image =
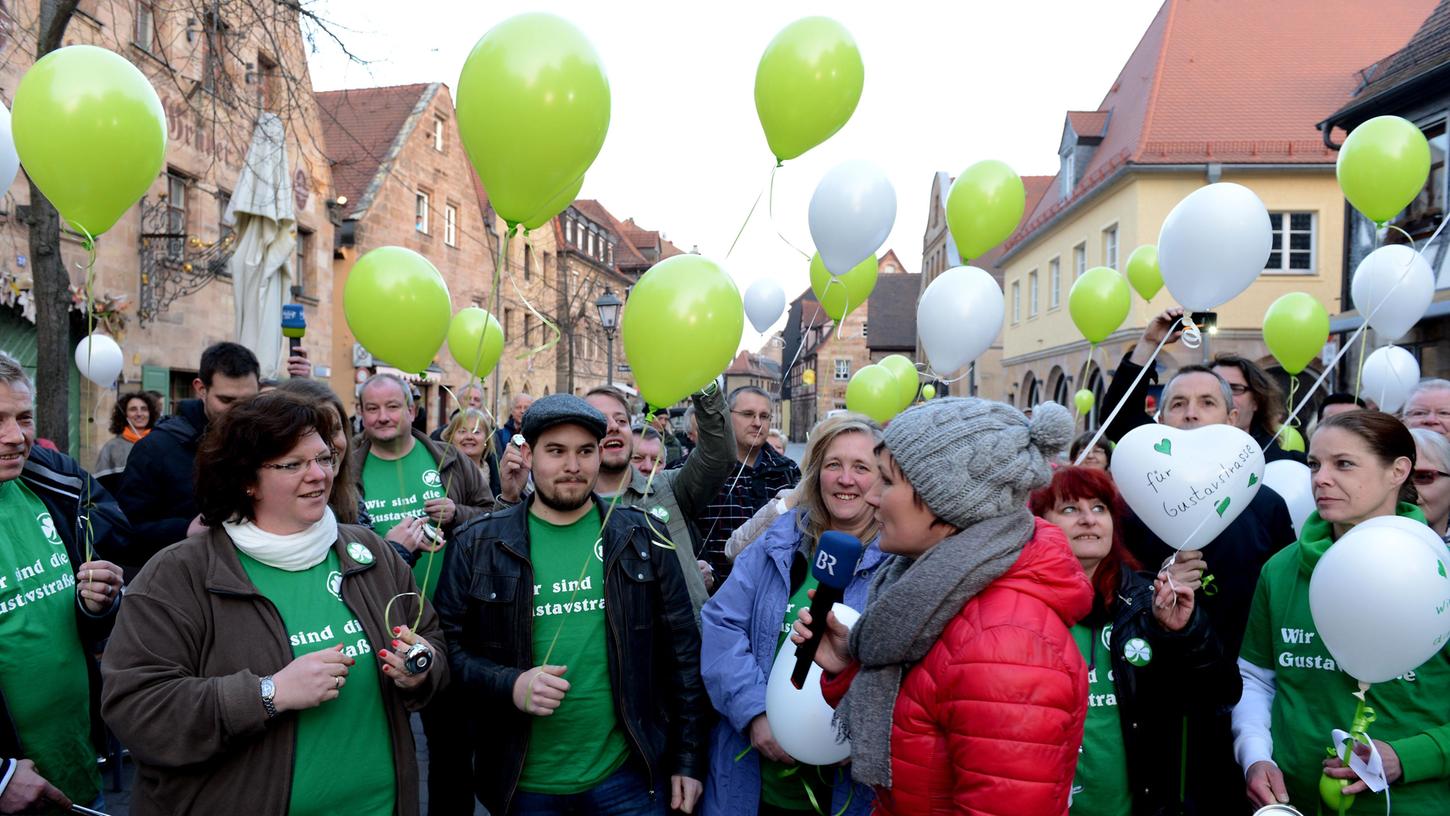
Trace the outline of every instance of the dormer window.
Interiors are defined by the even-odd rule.
[[[1075,168],[1075,153],[1070,152],[1061,157],[1060,184],[1060,199],[1066,199],[1070,197],[1075,186],[1076,173]]]

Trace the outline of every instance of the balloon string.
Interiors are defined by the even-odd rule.
[[[1295,396],[1297,392],[1299,381],[1298,372],[1290,375],[1288,395],[1287,398],[1286,410],[1291,410],[1293,405]]]
[[[728,250],[724,258],[728,260],[736,247],[766,191],[766,185],[762,185],[762,187],[758,193]],[[775,171],[773,166],[770,173],[772,179]]]
[[[86,313],[87,327],[86,345],[87,349],[87,371],[91,371],[94,346],[93,334],[95,329],[94,315],[94,285],[97,254],[94,236],[82,225],[74,225],[83,235],[82,244],[87,254],[87,259],[85,264],[84,307]],[[90,509],[92,501],[90,478],[84,480],[84,497],[82,517],[86,532],[85,539],[85,554],[87,562],[95,560],[93,544],[93,531],[90,518]]]
[[[491,314],[497,317],[501,304],[501,282],[507,263],[507,252],[511,239],[516,231],[516,226],[510,225],[500,238],[499,252],[495,262],[493,281],[493,298]],[[495,418],[502,416],[502,365],[496,365],[494,369],[493,414]],[[469,382],[482,382],[483,377],[470,372]],[[505,344],[507,343],[507,326],[504,326]]]
[[[1125,397],[1115,405],[1105,421],[1100,425],[1089,442],[1082,450],[1073,464],[1078,467],[1096,446],[1121,410],[1128,402],[1127,396],[1133,393],[1148,371],[1153,370],[1157,356],[1180,325],[1185,327],[1184,334],[1185,344],[1192,348],[1197,347],[1197,341],[1190,339],[1189,327],[1193,328],[1193,335],[1197,335],[1197,329],[1186,314],[1179,317],[1169,328],[1162,339],[1125,392]]]
[[[776,172],[779,168],[779,164],[771,169],[769,184],[769,189],[768,212],[772,225],[776,232],[778,237],[788,246],[797,252],[808,261],[813,257],[810,254],[799,248],[788,239],[784,235],[775,219],[773,207],[774,201],[774,184]]]

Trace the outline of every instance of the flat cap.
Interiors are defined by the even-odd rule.
[[[608,422],[604,414],[579,397],[567,394],[553,394],[536,399],[523,416],[521,432],[529,446],[533,446],[544,431],[560,424],[577,424],[593,434],[596,439],[602,439],[607,432]]]

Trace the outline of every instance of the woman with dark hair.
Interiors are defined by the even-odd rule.
[[[1276,439],[1270,442],[1279,429],[1282,418],[1287,414],[1284,393],[1262,368],[1247,358],[1223,353],[1215,358],[1211,369],[1229,384],[1233,397],[1233,406],[1237,411],[1235,426],[1249,434],[1264,450],[1266,462],[1289,459],[1303,463],[1306,459],[1303,453],[1282,450]]]
[[[111,413],[109,429],[114,436],[104,444],[99,453],[93,475],[109,492],[116,492],[130,452],[134,445],[147,435],[160,418],[160,404],[150,393],[141,391],[134,391],[121,395],[115,402]]]
[[[887,426],[878,455],[880,491],[868,499],[881,526],[879,547],[890,556],[877,569],[862,616],[849,631],[830,613],[814,661],[823,668],[822,689],[850,737],[852,778],[876,790],[875,813],[883,816],[982,813],[1065,814],[1088,706],[1086,668],[1069,628],[1091,610],[1092,590],[1058,526],[1033,518],[1025,506],[1031,491],[1049,482],[1049,461],[1071,441],[1073,422],[1065,408],[1050,402],[1037,405],[1030,421],[1012,406],[971,398],[938,398],[904,411]],[[812,615],[803,608],[791,639],[803,643]]]
[[[1073,637],[1089,671],[1089,707],[1081,751],[1078,756],[1071,813],[1077,816],[1147,816],[1177,812],[1180,791],[1182,719],[1167,714],[1180,708],[1184,698],[1206,705],[1232,702],[1237,683],[1214,683],[1205,673],[1221,662],[1221,647],[1204,612],[1196,606],[1193,589],[1142,573],[1120,537],[1126,507],[1107,472],[1083,466],[1057,469],[1049,485],[1031,494],[1028,506],[1034,514],[1060,527],[1093,587],[1093,612],[1072,627]]]
[[[1392,514],[1424,523],[1409,481],[1416,465],[1416,445],[1409,431],[1391,414],[1365,410],[1329,416],[1315,430],[1308,453],[1316,508],[1304,523],[1299,540],[1272,557],[1263,567],[1238,663],[1245,690],[1233,713],[1234,752],[1246,775],[1248,796],[1259,806],[1289,802],[1309,814],[1320,803],[1320,774],[1350,782],[1341,792],[1355,800],[1342,814],[1384,814],[1388,805],[1337,758],[1325,759],[1330,731],[1350,727],[1358,683],[1339,669],[1318,634],[1310,609],[1309,586],[1317,563],[1336,541],[1360,523]],[[1400,816],[1442,816],[1450,811],[1450,735],[1450,655],[1443,649],[1422,666],[1392,681],[1374,684],[1369,699],[1376,716],[1370,732],[1383,764],[1394,812]],[[1353,605],[1360,601],[1350,596],[1342,602]]]
[[[377,535],[362,527],[338,524],[329,503],[337,456],[329,442],[335,431],[332,416],[290,394],[272,393],[235,406],[211,425],[197,453],[196,496],[207,531],[166,548],[150,560],[130,589],[104,660],[103,717],[138,762],[133,813],[235,812],[240,805],[257,814],[417,814],[420,798],[408,711],[418,709],[447,681],[447,662],[432,659],[444,646],[432,606],[419,599],[411,572]]]
[[[1101,435],[1082,462],[1080,466],[1106,471],[1110,468],[1113,448],[1113,443],[1107,439],[1105,435]],[[1092,430],[1077,437],[1073,442],[1070,449],[1068,462],[1076,463],[1080,454],[1087,448],[1097,434]]]

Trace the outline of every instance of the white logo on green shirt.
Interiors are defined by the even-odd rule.
[[[58,546],[63,546],[63,542],[56,530],[54,522],[51,516],[48,512],[41,512],[36,518],[38,524],[44,536],[51,545]]]
[[[422,478],[424,484],[434,488],[442,484],[439,472],[435,469],[429,469],[423,473]]]
[[[370,564],[374,561],[374,556],[365,546],[357,542],[352,542],[347,547],[347,553],[356,562],[363,565]]]
[[[340,592],[342,577],[341,573],[337,571],[333,571],[328,574],[326,581],[326,587],[329,592],[341,602]]]
[[[1139,638],[1132,638],[1124,644],[1124,657],[1132,666],[1141,667],[1148,665],[1152,659],[1152,649],[1145,639]]]
[[[594,547],[594,552],[595,556],[601,563],[604,561],[603,552],[602,538],[596,540]]]

